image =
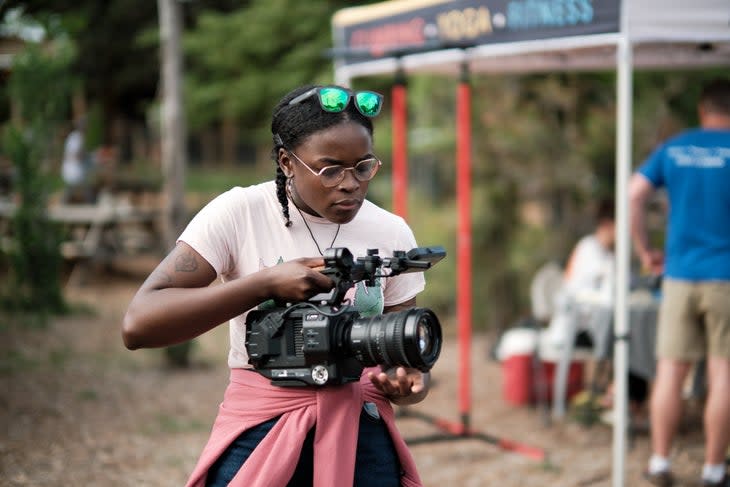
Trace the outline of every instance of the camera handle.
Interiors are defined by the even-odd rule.
[[[374,286],[377,278],[394,276],[402,273],[423,272],[445,257],[446,253],[445,249],[440,246],[414,248],[407,252],[400,250],[393,252],[393,256],[383,259],[378,254],[378,249],[368,249],[366,257],[358,257],[355,261],[351,252],[346,248],[327,248],[324,253],[325,267],[321,272],[331,278],[335,284],[334,289],[329,293],[317,295],[309,301],[321,301],[333,306],[339,306],[342,302],[346,293],[356,282],[365,281],[368,286]],[[391,271],[385,274],[381,271],[385,267]]]
[[[357,282],[365,280],[369,286],[373,286],[376,277],[381,277],[378,273],[383,261],[378,255],[378,249],[368,249],[366,257],[359,258],[355,261],[351,252],[346,248],[329,248],[324,251],[325,268],[321,272],[331,278],[335,284],[333,291],[326,295],[315,296],[312,300],[319,300],[324,301],[333,306],[339,306],[348,290]]]
[[[339,305],[348,289],[354,284],[351,274],[352,267],[354,266],[354,260],[351,252],[346,248],[327,248],[324,254],[325,268],[320,272],[334,281],[334,287],[332,291],[328,293],[323,293],[310,298],[310,301],[318,301],[332,305]]]

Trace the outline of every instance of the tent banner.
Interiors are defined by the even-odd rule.
[[[465,48],[477,45],[606,33],[619,32],[620,0],[458,0],[448,1],[410,0],[405,8],[389,8],[389,4],[398,4],[399,0],[340,10],[332,19],[337,59],[345,65],[375,59],[448,48]]]

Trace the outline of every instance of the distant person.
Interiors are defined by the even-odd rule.
[[[730,438],[730,80],[718,79],[704,86],[698,105],[700,127],[684,131],[658,147],[632,177],[630,185],[631,229],[635,250],[645,269],[655,274],[664,274],[657,337],[657,372],[650,403],[651,439],[653,453],[648,463],[646,478],[656,486],[671,486],[674,482],[671,469],[671,447],[682,413],[682,388],[691,365],[705,357],[707,361],[708,393],[704,410],[705,456],[701,477],[702,486],[730,486],[725,460]],[[650,246],[645,221],[646,202],[652,192],[663,187],[667,191],[669,207],[665,255]]]
[[[599,307],[608,308],[612,302],[612,291],[615,261],[613,250],[615,238],[615,227],[613,203],[608,200],[599,202],[596,212],[594,230],[580,239],[573,248],[566,264],[559,290],[555,298],[555,312],[546,331],[548,340],[561,345],[573,335],[571,328],[577,319],[579,310],[589,307]],[[582,328],[581,323],[577,323],[577,331]]]
[[[611,305],[613,301],[613,290],[615,259],[614,255],[615,233],[615,209],[613,200],[601,200],[598,205],[595,216],[595,228],[591,233],[581,238],[572,250],[565,268],[563,287],[564,292],[574,300],[583,300],[598,304]]]
[[[615,212],[615,203],[613,199],[606,199],[599,202],[595,215],[596,223],[594,231],[580,239],[574,248],[566,266],[564,278],[567,291],[577,302],[602,307],[613,310],[614,302],[615,268],[616,264],[614,251],[616,235]],[[628,378],[630,407],[637,418],[648,396],[648,385],[646,380],[629,371]],[[613,385],[609,385],[606,396],[602,400],[602,406],[609,408],[613,406]]]
[[[91,158],[85,148],[85,142],[86,121],[84,117],[74,122],[74,127],[65,140],[61,172],[65,186],[63,198],[64,203],[91,203],[94,199],[93,188],[90,180],[91,176],[92,163]]]
[[[273,300],[297,303],[332,289],[334,282],[322,272],[326,248],[346,246],[355,257],[365,255],[368,249],[379,249],[381,256],[416,247],[414,235],[404,220],[366,200],[369,183],[382,165],[373,152],[373,117],[379,113],[383,97],[371,91],[354,92],[342,87],[304,86],[285,95],[274,109],[271,124],[275,180],[247,187],[236,187],[215,198],[192,219],[174,248],[145,281],[133,299],[124,319],[123,338],[127,348],[160,347],[186,341],[230,320],[230,381],[207,445],[187,484],[191,487],[265,485],[274,487],[323,485],[332,486],[422,486],[407,446],[396,428],[392,404],[414,404],[426,398],[430,374],[414,368],[365,368],[359,381],[322,387],[279,387],[251,367],[246,346],[246,313]],[[355,308],[368,315],[411,308],[426,284],[422,272],[377,279],[371,284],[361,281],[350,290]],[[223,284],[209,286],[218,277]]]
[[[594,229],[578,241],[571,252],[564,271],[562,287],[559,299],[563,308],[568,310],[578,322],[576,340],[576,345],[593,345],[592,332],[585,322],[591,320],[592,313],[612,313],[614,304],[615,269],[616,263],[614,250],[616,235],[615,212],[615,203],[613,199],[607,198],[599,201],[596,208]],[[648,393],[648,384],[646,380],[629,371],[628,376],[628,391],[630,411],[634,422],[646,421],[642,416]],[[613,408],[613,382],[607,388],[605,395],[599,401],[601,406],[608,409]],[[610,419],[611,412],[602,416]],[[566,323],[557,319],[555,324]]]

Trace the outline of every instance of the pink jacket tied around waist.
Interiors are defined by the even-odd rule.
[[[359,382],[333,387],[282,387],[271,385],[268,379],[253,371],[241,369],[231,369],[230,381],[209,439],[194,470],[187,483],[187,487],[204,487],[207,472],[216,460],[241,433],[254,426],[278,416],[279,420],[246,461],[229,485],[233,487],[285,487],[293,474],[307,433],[316,424],[314,443],[314,487],[352,487],[354,472],[359,420],[363,402],[367,401],[375,403],[381,416],[388,428],[404,472],[400,482],[403,487],[422,487],[415,464],[405,443],[395,425],[394,413],[390,403],[370,382],[365,371]]]

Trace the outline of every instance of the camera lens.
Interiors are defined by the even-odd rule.
[[[432,335],[432,328],[428,322],[422,317],[417,324],[418,348],[421,355],[427,355],[431,354],[435,344],[435,339]]]
[[[431,369],[440,354],[442,339],[441,327],[437,317],[432,311],[426,308],[414,308],[400,311],[370,317],[354,319],[351,324],[347,346],[355,357],[365,366],[384,365],[388,367],[401,366],[415,368],[425,372]]]

